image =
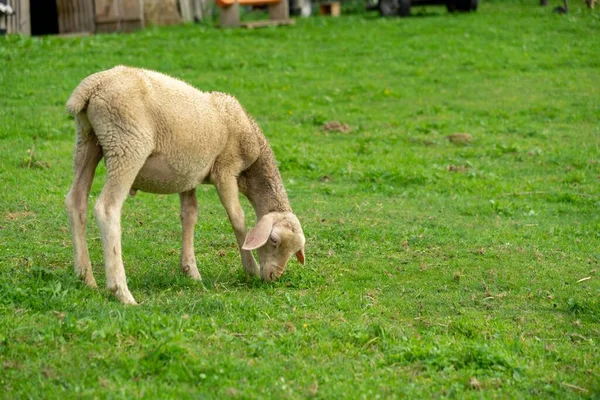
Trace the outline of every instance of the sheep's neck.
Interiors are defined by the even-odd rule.
[[[263,149],[260,156],[249,169],[245,171],[242,190],[248,198],[254,209],[258,219],[271,212],[286,212],[291,211],[291,209],[281,176],[277,167],[272,150],[267,145]]]

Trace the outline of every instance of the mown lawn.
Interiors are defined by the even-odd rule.
[[[600,398],[600,42],[600,13],[576,3],[568,16],[557,15],[533,2],[484,2],[474,15],[450,15],[443,7],[415,8],[410,19],[383,19],[372,13],[299,19],[294,27],[252,30],[219,30],[207,24],[148,29],[134,34],[68,38],[0,37],[0,398],[367,398]],[[307,234],[307,266],[292,261],[281,280],[271,285],[243,275],[231,227],[212,187],[199,188],[200,218],[196,235],[196,252],[204,283],[191,282],[179,272],[179,197],[139,194],[125,203],[123,248],[129,287],[141,306],[129,308],[118,303],[103,289],[93,291],[77,281],[72,271],[72,250],[63,203],[72,179],[73,122],[63,107],[70,93],[84,76],[118,64],[146,67],[179,77],[202,89],[232,92],[260,123],[277,156],[292,205]],[[90,210],[88,237],[96,277],[101,288],[105,284],[98,232]],[[104,180],[101,166],[89,204],[96,200]],[[348,124],[349,132],[324,130],[325,122]],[[473,139],[461,144],[447,138],[455,133],[468,133]]]

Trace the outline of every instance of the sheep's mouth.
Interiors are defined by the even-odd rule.
[[[285,265],[282,266],[276,266],[269,269],[269,270],[270,271],[265,274],[264,279],[268,280],[269,281],[274,281],[278,279],[283,274],[285,267]]]

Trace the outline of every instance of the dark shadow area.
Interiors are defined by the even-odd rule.
[[[445,6],[433,7],[421,7],[415,6],[411,11],[411,15],[408,17],[415,18],[423,18],[436,17],[440,17],[451,14],[459,14],[458,12],[452,13],[447,11]],[[460,14],[463,14],[462,11]]]
[[[58,17],[56,2],[47,0],[30,0],[31,35],[35,36],[55,34],[59,34]]]
[[[451,13],[447,11],[444,7],[430,8],[432,7],[423,7],[415,6],[411,11],[411,15],[403,17],[399,16],[381,16],[378,11],[370,12],[365,13],[363,18],[366,20],[373,20],[382,18],[398,20],[414,18],[420,18],[441,17]]]

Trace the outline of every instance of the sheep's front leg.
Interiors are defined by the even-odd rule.
[[[78,134],[74,155],[74,180],[65,202],[72,236],[74,251],[74,268],[76,275],[90,287],[97,287],[93,274],[85,235],[87,218],[88,202],[89,193],[97,165],[102,157],[102,151],[94,135],[87,136],[87,139],[82,139]]]
[[[95,214],[98,224],[102,241],[106,273],[106,286],[122,303],[136,305],[135,300],[128,289],[122,256],[121,237],[121,210],[137,174],[144,163],[145,159],[135,158],[130,154],[131,158],[107,159],[107,179],[95,207]]]
[[[197,222],[198,213],[196,193],[195,188],[187,192],[180,193],[180,197],[182,232],[182,246],[180,266],[183,272],[191,278],[195,280],[201,280],[201,276],[197,268],[194,250],[194,229]]]
[[[236,178],[232,176],[224,179],[219,179],[216,183],[218,193],[221,201],[227,213],[233,228],[236,238],[241,256],[242,263],[245,270],[248,274],[259,276],[260,270],[251,252],[251,251],[241,249],[245,241],[246,233],[245,216],[239,201],[239,191]]]

